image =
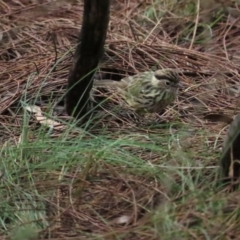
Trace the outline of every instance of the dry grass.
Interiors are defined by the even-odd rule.
[[[209,5],[203,0],[200,6],[181,1],[178,6],[172,1],[113,1],[105,55],[99,69],[99,74],[112,74],[112,78],[117,80],[123,76],[154,68],[165,67],[177,68],[183,70],[182,81],[184,88],[180,93],[174,106],[168,108],[162,116],[150,115],[145,118],[140,118],[118,104],[121,100],[114,94],[105,109],[100,111],[81,129],[77,128],[72,120],[66,115],[62,99],[65,93],[68,74],[81,22],[83,7],[78,1],[38,1],[12,1],[0,1],[0,32],[3,31],[0,47],[0,85],[1,175],[1,195],[0,234],[4,240],[12,233],[13,239],[38,239],[42,238],[55,239],[237,239],[239,235],[239,192],[227,193],[227,189],[217,189],[218,158],[227,123],[205,120],[210,113],[225,114],[232,118],[239,110],[239,65],[240,27],[238,18],[229,11],[237,8],[226,1],[225,6],[210,0]],[[60,122],[62,128],[48,130],[40,125],[38,121],[23,110],[27,104],[39,105],[46,116]]]

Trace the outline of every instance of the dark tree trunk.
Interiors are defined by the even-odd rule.
[[[84,11],[82,27],[77,48],[74,57],[73,63],[68,80],[68,87],[66,95],[66,109],[68,114],[77,118],[81,118],[88,113],[89,109],[89,99],[90,91],[92,87],[92,83],[93,77],[99,62],[103,54],[109,19],[110,0],[84,0]]]
[[[230,126],[227,134],[220,159],[220,176],[223,183],[227,183],[231,181],[234,182],[238,181],[237,184],[239,187],[240,173],[240,114],[238,114],[233,121]]]

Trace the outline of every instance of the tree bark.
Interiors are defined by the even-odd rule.
[[[230,125],[223,147],[222,153],[220,159],[220,178],[223,183],[236,182],[236,180],[239,186],[240,174],[240,114],[238,114]]]
[[[110,8],[110,0],[84,0],[84,10],[82,28],[81,32],[79,36],[78,45],[74,54],[73,63],[68,80],[68,86],[66,96],[66,109],[68,114],[76,118],[80,119],[87,115],[90,109],[89,106],[90,106],[89,102],[90,92],[92,88],[93,81],[93,77],[104,51],[104,46],[107,33],[108,24],[109,20]]]

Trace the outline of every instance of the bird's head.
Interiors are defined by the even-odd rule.
[[[168,89],[176,92],[180,85],[180,81],[179,76],[177,72],[171,69],[161,69],[163,70],[158,70],[154,72],[154,74],[152,78],[152,84],[157,87],[159,88],[159,87],[163,89]]]

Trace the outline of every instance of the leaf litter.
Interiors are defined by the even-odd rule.
[[[105,53],[96,77],[102,76],[118,80],[127,75],[132,75],[145,70],[168,67],[183,70],[181,77],[184,88],[180,91],[177,101],[160,116],[156,114],[141,118],[124,106],[119,108],[120,96],[102,90],[95,93],[101,98],[110,97],[88,125],[88,134],[78,130],[69,132],[67,139],[71,140],[83,136],[81,140],[90,145],[92,136],[102,135],[113,143],[128,139],[119,148],[100,150],[101,154],[95,155],[89,150],[83,153],[78,153],[87,163],[79,168],[75,166],[65,174],[65,165],[58,171],[33,170],[32,175],[34,179],[34,186],[46,199],[44,215],[33,221],[48,222],[40,231],[43,237],[50,231],[53,237],[75,239],[80,231],[83,239],[93,238],[97,235],[107,239],[115,239],[117,235],[124,239],[158,239],[162,232],[167,240],[167,227],[186,239],[205,239],[205,233],[197,231],[199,223],[211,239],[219,239],[220,232],[230,240],[239,235],[239,220],[236,215],[229,219],[227,213],[232,214],[238,209],[239,201],[238,192],[227,194],[223,191],[211,193],[207,183],[214,183],[216,171],[219,167],[217,161],[227,129],[226,125],[239,111],[239,50],[240,40],[238,16],[237,6],[230,3],[221,4],[217,1],[210,1],[209,5],[200,4],[199,11],[196,15],[186,3],[176,7],[173,1],[159,1],[159,5],[147,0],[141,1],[134,0],[127,1],[114,0],[111,7],[111,18],[105,48]],[[25,105],[35,118],[30,121],[28,127],[33,133],[32,139],[37,141],[38,135],[34,135],[38,124],[53,128],[49,138],[60,139],[67,126],[67,122],[73,120],[65,113],[63,97],[66,90],[68,75],[81,24],[83,9],[82,1],[14,1],[0,1],[0,79],[0,97],[1,139],[3,153],[12,144],[17,146],[24,119],[23,109]],[[204,197],[191,195],[191,185],[184,182],[186,176],[190,177],[199,190],[209,192],[203,201],[207,204],[221,204],[221,208],[215,207],[217,212],[200,208]],[[122,165],[110,163],[110,151],[118,155]],[[177,184],[185,187],[184,191],[173,190]],[[134,163],[124,161],[125,152]],[[146,164],[142,171],[138,160]],[[144,174],[135,174],[138,167]],[[45,153],[48,154],[50,146],[46,146]],[[38,161],[36,156],[28,161]],[[168,227],[164,214],[168,215]],[[223,231],[221,227],[227,223],[227,227]],[[14,198],[16,202],[20,199]]]

